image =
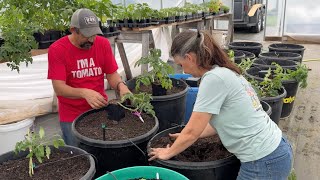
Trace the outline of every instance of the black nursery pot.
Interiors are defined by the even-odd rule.
[[[284,105],[285,106],[287,105],[283,103],[285,99],[287,96],[288,98],[286,88],[284,87],[279,91],[279,95],[275,97],[265,97],[260,99],[266,102],[271,106],[272,112],[270,116],[271,120],[272,119],[277,125],[279,121],[280,120]],[[263,81],[264,73],[261,73],[261,71],[265,71],[269,69],[268,68],[252,67],[245,72],[245,75],[250,78],[252,78],[260,82]],[[292,106],[291,108],[290,112],[292,110]],[[284,81],[283,84],[285,84]]]
[[[79,141],[79,147],[84,150],[94,155],[98,160],[96,168],[96,172],[95,177],[100,177],[108,171],[112,171],[123,168],[134,166],[144,166],[148,165],[146,150],[147,142],[157,133],[159,126],[158,118],[154,118],[155,124],[153,128],[145,134],[132,138],[124,140],[108,141],[98,140],[89,138],[84,136],[79,133],[75,127],[77,123],[83,120],[87,115],[101,111],[106,111],[107,107],[102,108],[90,110],[80,115],[72,124],[72,132]],[[138,146],[143,152],[144,150],[144,154],[137,148]]]
[[[10,160],[15,160],[24,158],[27,156],[28,152],[24,151],[25,152],[21,152],[16,155],[14,151],[10,151],[0,156],[0,164]],[[50,146],[50,149],[53,151],[68,152],[69,154],[71,150],[73,154],[78,155],[84,154],[88,154],[85,150],[75,147],[66,145],[64,146],[62,146],[57,149],[52,146]],[[92,156],[90,155],[86,155],[87,159],[90,163],[90,167],[88,171],[86,173],[81,179],[82,180],[89,180],[93,179],[94,176],[96,171],[95,162]],[[3,176],[2,178],[4,178]]]
[[[305,49],[305,47],[301,45],[295,44],[276,43],[269,45],[269,47],[268,47],[270,52],[274,51],[279,52],[288,52],[297,53],[301,55],[303,59],[303,57]]]
[[[261,104],[264,111],[270,116],[272,112],[271,106],[266,102],[264,101],[260,101]]]
[[[233,155],[226,158],[214,161],[202,162],[184,162],[172,160],[155,160],[151,162],[151,165],[167,168],[173,170],[182,174],[191,180],[235,180],[237,177],[240,166],[240,161]],[[181,132],[184,126],[173,127],[165,130],[155,135],[148,143],[147,149],[149,153],[151,146],[152,142],[157,140],[164,136],[168,136],[169,133],[176,133]]]
[[[234,52],[234,62],[238,64],[240,64],[243,58],[244,59],[245,58],[245,54],[242,52],[237,50],[233,50]]]
[[[296,95],[298,90],[299,82],[295,80],[286,80],[282,82],[285,89],[286,89],[287,93],[287,94],[283,101],[283,106],[281,114],[281,118],[284,118],[289,117],[292,111],[294,104]]]
[[[151,104],[153,105],[156,115],[159,121],[159,131],[161,131],[168,128],[183,124],[185,115],[186,107],[186,97],[188,89],[187,85],[184,81],[172,78],[171,78],[173,86],[176,87],[180,87],[184,89],[180,92],[174,94],[168,95],[156,96],[152,96]],[[126,82],[126,83],[129,89],[131,90],[135,89],[136,81],[136,79],[132,79]]]
[[[229,49],[237,50],[241,50],[250,52],[255,54],[256,57],[258,57],[260,53],[262,48],[262,44],[261,43],[253,42],[232,42],[228,45],[229,47]]]
[[[250,60],[254,60],[256,57],[254,53],[247,51],[241,50],[237,50],[240,52],[244,53],[245,57],[244,56],[245,59],[249,58]]]
[[[166,95],[167,91],[166,89],[161,86],[161,84],[159,85],[152,83],[152,95],[155,96],[161,96]]]
[[[298,65],[297,62],[289,60],[270,59],[263,58],[259,58],[253,61],[253,66],[257,67],[266,68],[273,68],[277,67],[271,64],[274,62],[278,64],[284,69],[289,69],[293,70],[297,68]]]
[[[284,60],[290,60],[301,63],[302,61],[302,57],[301,55],[297,53],[287,52],[282,52],[272,51],[274,52],[261,53],[259,56],[259,57],[267,59]]]

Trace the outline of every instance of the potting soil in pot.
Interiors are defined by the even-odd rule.
[[[29,175],[29,158],[25,158],[14,160],[10,160],[1,164],[0,165],[0,179],[4,180],[5,179],[16,179],[27,180],[31,179],[34,180],[55,179],[59,179],[78,180],[84,176],[88,171],[90,167],[90,163],[88,160],[87,155],[80,156],[74,157],[76,155],[69,153],[56,151],[58,150],[50,149],[54,152],[50,155],[50,159],[44,158],[41,165],[34,157],[34,161],[36,165],[34,169],[34,174],[31,178]]]
[[[79,133],[86,137],[98,140],[103,140],[103,133],[102,124],[105,124],[106,128],[105,133],[105,140],[108,141],[127,140],[125,139],[136,137],[145,134],[151,130],[155,125],[154,118],[145,114],[141,114],[142,118],[144,119],[144,123],[141,122],[138,117],[134,115],[129,111],[125,109],[125,117],[119,121],[113,121],[108,119],[107,111],[104,110],[89,114],[86,116],[82,118],[84,119],[76,123],[75,127]]]
[[[184,90],[185,88],[185,86],[179,87],[174,87],[176,86],[172,87],[171,89],[168,89],[166,95],[169,95],[178,93]],[[139,92],[145,92],[151,94],[152,94],[152,86],[148,86],[142,85],[141,84]],[[132,91],[133,93],[137,93],[137,92],[134,88]]]
[[[185,162],[203,162],[214,161],[226,158],[227,157],[232,156],[232,154],[226,150],[224,146],[222,144],[218,136],[216,134],[216,136],[205,138],[198,139],[194,144],[178,155],[172,158],[172,160],[180,161]],[[165,136],[155,140],[151,145],[152,148],[162,148],[167,146],[167,144],[173,145],[174,140],[168,136]]]

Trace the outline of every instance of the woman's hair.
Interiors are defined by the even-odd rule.
[[[172,44],[171,51],[171,56],[179,55],[183,57],[188,53],[192,52],[196,54],[197,58],[197,62],[198,66],[208,70],[212,69],[213,65],[218,65],[218,66],[227,68],[241,75],[241,70],[232,62],[224,51],[219,47],[210,34],[204,31],[200,31],[196,32],[194,31],[188,30],[178,34],[174,39]]]

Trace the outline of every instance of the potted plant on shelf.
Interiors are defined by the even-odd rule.
[[[140,92],[145,92],[149,93],[153,95],[151,103],[154,107],[155,112],[160,124],[160,130],[166,129],[183,123],[185,112],[186,95],[188,90],[187,84],[184,81],[168,77],[170,76],[168,75],[173,73],[172,67],[168,64],[161,60],[161,51],[158,49],[151,49],[148,56],[142,58],[136,62],[135,66],[146,65],[151,65],[152,70],[148,72],[145,72],[141,75],[131,80],[127,81],[128,88],[135,93]]]
[[[80,142],[79,147],[94,155],[98,159],[96,178],[104,174],[108,171],[112,171],[118,169],[132,166],[147,165],[146,148],[146,144],[157,131],[159,127],[158,121],[154,114],[153,108],[150,103],[151,95],[144,93],[139,94],[128,94],[124,96],[120,102],[116,101],[111,101],[108,106],[103,108],[90,110],[80,115],[72,124],[72,132]],[[123,104],[127,99],[131,102],[130,106]]]
[[[55,137],[49,141],[46,141],[44,129],[40,127],[39,133],[28,132],[24,140],[16,144],[15,150],[7,153],[0,156],[0,177],[11,179],[34,179],[32,178],[41,179],[91,179],[95,172],[95,164],[93,158],[86,152],[78,148],[70,146],[65,146],[64,142],[61,138]],[[54,145],[49,145],[51,143]]]
[[[193,180],[224,179],[236,179],[240,166],[240,161],[232,154],[226,150],[217,135],[211,137],[198,139],[194,144],[178,155],[168,160],[155,160],[150,163],[155,166],[164,167],[173,170],[182,174],[188,178]],[[169,137],[169,133],[179,133],[185,126],[177,126],[165,130],[157,134],[149,141],[147,149],[150,151],[150,148],[162,148],[167,147],[168,144],[172,145],[174,141]]]

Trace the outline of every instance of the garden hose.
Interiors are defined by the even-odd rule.
[[[307,62],[320,61],[320,58],[315,58],[317,59],[310,59],[302,60],[302,62]]]

